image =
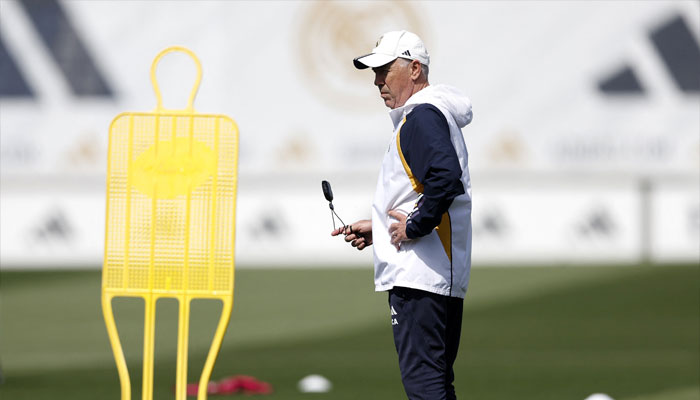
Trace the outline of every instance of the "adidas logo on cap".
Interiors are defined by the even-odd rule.
[[[384,65],[394,60],[398,57],[406,58],[410,60],[417,60],[422,64],[427,66],[430,62],[430,57],[421,39],[413,33],[405,31],[398,31],[386,32],[379,40],[376,46],[371,53],[353,59],[354,66],[359,69],[374,68]]]

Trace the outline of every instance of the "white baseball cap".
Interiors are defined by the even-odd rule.
[[[429,65],[430,57],[422,41],[416,34],[404,30],[388,32],[381,36],[375,47],[371,53],[356,58],[352,61],[357,69],[376,68],[391,62],[397,58],[403,58],[411,60],[417,60],[422,64]]]

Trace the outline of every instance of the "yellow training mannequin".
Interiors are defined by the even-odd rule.
[[[102,306],[110,341],[117,365],[121,386],[122,400],[131,400],[131,384],[112,309],[112,299],[116,297],[139,297],[144,299],[145,308],[142,399],[149,400],[153,397],[154,334],[156,301],[160,298],[176,298],[179,302],[176,391],[176,400],[186,400],[189,319],[190,301],[195,298],[218,299],[223,302],[222,313],[199,382],[198,400],[206,399],[207,385],[233,308],[235,220],[238,150],[238,129],[234,121],[225,115],[203,114],[194,112],[193,103],[201,78],[201,66],[195,54],[183,47],[170,47],[160,52],[154,60],[151,69],[151,78],[157,100],[157,108],[152,112],[129,112],[118,115],[111,123],[109,133],[105,251],[102,278]],[[185,110],[167,110],[162,107],[162,99],[155,75],[157,64],[164,55],[171,52],[183,52],[191,57],[197,68],[197,76]]]

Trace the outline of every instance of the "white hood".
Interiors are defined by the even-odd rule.
[[[399,124],[404,116],[410,112],[416,105],[428,103],[432,104],[439,108],[446,116],[450,115],[460,129],[471,122],[472,118],[472,106],[468,97],[458,89],[449,85],[439,84],[437,85],[431,85],[419,91],[409,98],[404,106],[398,108],[390,111],[390,115],[395,126]]]

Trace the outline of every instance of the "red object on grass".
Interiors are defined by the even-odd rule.
[[[222,379],[218,382],[209,382],[207,389],[207,393],[211,395],[224,395],[241,393],[246,395],[263,394],[270,394],[274,391],[269,383],[257,380],[255,377],[243,375],[237,375]],[[187,385],[187,396],[198,396],[199,383],[191,383]]]
[[[226,394],[241,393],[250,395],[251,394],[271,394],[273,391],[272,386],[268,383],[258,380],[252,376],[236,375],[219,381],[217,389],[217,394]]]

